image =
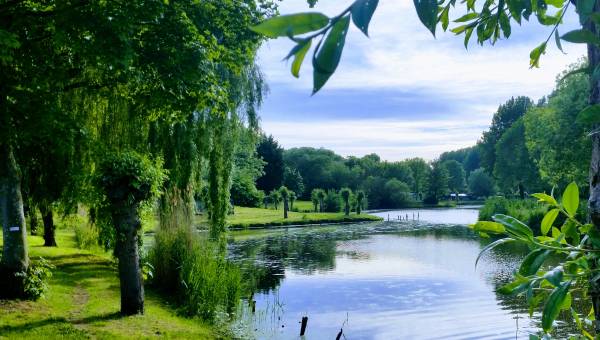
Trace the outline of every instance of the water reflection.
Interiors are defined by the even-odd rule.
[[[300,318],[305,315],[310,316],[306,339],[334,339],[342,324],[348,339],[425,339],[430,338],[485,339],[527,338],[529,334],[539,329],[539,314],[529,319],[527,308],[522,298],[502,296],[495,293],[496,289],[508,281],[526,250],[510,244],[484,255],[476,271],[474,261],[481,248],[491,241],[482,240],[463,225],[436,224],[407,221],[268,231],[259,231],[234,233],[230,245],[230,256],[242,264],[246,280],[254,285],[257,314],[247,313],[245,321],[250,324],[249,330],[258,338],[292,339],[298,336]]]

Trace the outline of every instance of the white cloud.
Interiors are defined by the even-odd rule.
[[[264,130],[273,134],[287,147],[305,145],[328,147],[347,155],[375,152],[387,159],[396,159],[414,156],[433,158],[443,151],[473,144],[490,121],[491,116],[500,103],[512,96],[525,95],[536,99],[551,92],[557,74],[586,52],[582,46],[572,45],[564,46],[569,54],[563,54],[550,44],[546,55],[542,56],[541,69],[529,69],[529,51],[546,38],[551,31],[535,22],[513,27],[513,36],[508,40],[499,41],[496,46],[478,46],[473,42],[467,52],[462,45],[462,37],[456,37],[451,33],[438,32],[436,40],[418,20],[412,0],[381,0],[371,24],[369,39],[354,27],[349,33],[343,57],[337,71],[322,91],[330,89],[368,89],[371,96],[376,89],[429,93],[431,101],[450,101],[464,113],[434,124],[445,126],[445,133],[431,132],[420,128],[432,122],[403,122],[402,116],[393,121],[329,122],[344,127],[344,134],[312,126],[296,127],[298,122],[287,122],[284,115],[276,121],[263,121]],[[305,62],[299,80],[292,77],[286,64],[281,59],[293,45],[288,39],[267,42],[260,52],[260,62],[271,86],[282,85],[305,91],[308,96],[312,88],[312,73],[309,57]],[[337,14],[352,1],[332,1],[320,0],[316,9],[330,15]],[[290,0],[282,2],[281,13],[307,11],[306,0]],[[574,27],[574,15],[569,15],[565,26]],[[422,141],[420,146],[400,145],[416,140]],[[285,95],[285,91],[276,95]]]
[[[488,125],[487,121],[471,121],[469,125],[461,121],[435,120],[417,121],[382,120],[337,120],[333,121],[305,122],[281,122],[269,121],[263,122],[263,128],[269,132],[276,131],[276,138],[287,148],[307,146],[317,147],[325,147],[345,156],[353,155],[360,156],[371,153],[378,153],[383,159],[392,160],[400,160],[413,157],[422,157],[428,159],[435,159],[441,152],[456,149],[473,145],[479,136],[483,126]]]

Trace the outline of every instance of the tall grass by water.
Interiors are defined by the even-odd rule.
[[[160,230],[156,235],[154,244],[148,254],[148,261],[152,266],[152,277],[150,283],[163,293],[175,298],[182,312],[189,316],[198,316],[205,320],[213,321],[220,312],[232,313],[240,300],[242,288],[240,270],[226,259],[223,253],[219,251],[218,247],[188,230],[180,229]]]

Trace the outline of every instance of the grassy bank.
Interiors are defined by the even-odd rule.
[[[262,228],[272,226],[297,225],[311,224],[373,221],[381,220],[381,218],[366,214],[357,215],[353,213],[346,217],[343,213],[312,213],[296,212],[290,211],[288,214],[288,219],[283,219],[283,209],[276,210],[270,209],[257,208],[235,207],[235,214],[228,217],[228,221],[231,229],[248,228]]]
[[[34,259],[41,256],[50,261],[56,268],[52,270],[53,275],[49,282],[49,289],[45,297],[37,301],[12,301],[0,300],[0,338],[81,339],[95,338],[104,339],[124,339],[158,337],[197,339],[212,339],[220,337],[211,326],[205,324],[198,320],[179,317],[174,309],[165,301],[151,291],[146,290],[146,313],[142,316],[121,317],[119,313],[120,305],[119,284],[115,264],[109,253],[84,251],[76,248],[74,232],[62,229],[57,231],[58,248],[47,248],[42,246],[43,240],[38,236],[29,236],[30,257]]]

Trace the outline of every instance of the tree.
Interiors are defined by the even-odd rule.
[[[278,207],[281,202],[282,198],[281,192],[278,190],[273,190],[269,195],[269,201],[272,203],[275,210],[278,210]]]
[[[410,200],[410,189],[407,184],[396,179],[392,178],[385,183],[384,188],[384,195],[381,204],[381,208],[400,208],[405,206]]]
[[[302,196],[304,190],[304,186],[303,179],[301,175],[297,169],[286,166],[284,171],[283,180],[283,185],[299,195]]]
[[[527,97],[518,97],[516,98],[512,98],[504,104],[500,105],[493,117],[492,123],[489,130],[483,133],[482,139],[478,144],[481,151],[481,166],[483,167],[491,174],[493,173],[496,162],[496,144],[500,139],[506,130],[510,128],[512,124],[522,117],[529,108],[533,106],[533,103],[531,99]]]
[[[279,191],[281,198],[283,202],[283,206],[284,218],[287,219],[288,217],[289,203],[290,191],[284,186],[283,186],[277,191]]]
[[[296,193],[294,191],[290,191],[289,199],[290,203],[290,210],[292,210],[293,212],[294,206],[294,202],[296,201],[297,197]]]
[[[405,161],[406,164],[410,167],[414,180],[414,182],[412,190],[418,199],[422,199],[422,195],[425,190],[426,189],[430,171],[430,168],[426,161],[421,158],[413,158]]]
[[[357,215],[360,215],[364,202],[365,195],[363,191],[361,190],[359,190],[356,195],[356,211]]]
[[[347,217],[350,213],[350,197],[352,193],[352,191],[348,188],[344,188],[340,190],[340,194],[344,202],[344,212]]]
[[[121,294],[121,313],[125,315],[144,313],[144,296],[143,279],[140,264],[138,244],[141,225],[139,210],[142,204],[157,196],[165,176],[161,169],[154,164],[148,159],[134,152],[124,152],[124,153],[109,155],[101,165],[98,174],[97,185],[104,194],[105,203],[110,209],[112,223],[116,233],[115,253],[118,259],[118,264]]]
[[[318,206],[320,206],[319,189],[313,189],[311,192],[311,200],[314,208],[314,212],[317,212],[318,210]]]
[[[578,114],[578,118],[590,125],[597,125],[600,121],[600,77],[595,76],[595,71],[600,65],[600,31],[597,26],[599,23],[600,3],[594,0],[568,1],[557,1],[544,0],[538,1],[520,0],[503,2],[487,1],[480,5],[475,0],[464,2],[460,15],[455,21],[459,24],[450,30],[457,35],[464,35],[464,42],[467,47],[474,31],[478,42],[482,45],[486,42],[495,43],[503,34],[506,39],[511,35],[511,21],[519,23],[534,17],[543,25],[552,27],[547,39],[530,52],[530,66],[539,67],[541,57],[546,51],[548,43],[554,35],[557,47],[562,50],[561,40],[574,43],[583,43],[587,45],[589,66],[581,71],[590,74],[589,106]],[[369,24],[378,2],[357,0],[340,14],[330,18],[320,13],[293,14],[269,19],[254,27],[255,31],[271,37],[290,36],[297,44],[288,57],[294,56],[292,71],[297,76],[308,45],[314,40],[319,40],[318,47],[313,53],[313,93],[320,90],[335,71],[340,61],[350,20],[366,35]],[[445,30],[449,27],[451,7],[456,12],[456,1],[419,0],[414,2],[419,19],[434,36],[438,25]],[[589,230],[596,234],[600,228],[600,155],[600,132],[591,135],[592,147],[590,170],[590,192],[589,203],[592,226]],[[565,279],[553,282],[555,287],[548,301],[553,303],[545,309],[543,315],[543,327],[545,332],[550,330],[569,289],[572,282]],[[589,277],[589,292],[594,308],[594,326],[596,333],[600,333],[600,300],[600,276]],[[559,35],[558,29],[570,5],[574,5],[582,28]],[[492,171],[495,160],[490,157],[484,165],[488,171]],[[525,243],[529,241],[513,233],[507,232],[512,238]],[[297,39],[294,35],[300,35],[310,33],[305,39]],[[305,23],[307,18],[311,25],[297,25],[301,22]],[[553,7],[559,9],[554,13],[547,10]],[[576,190],[570,189],[569,193],[573,192],[579,194]],[[556,206],[555,201],[550,200],[551,205]],[[598,268],[594,261],[592,269]]]
[[[448,193],[448,184],[449,176],[447,168],[440,161],[436,161],[431,164],[431,170],[429,176],[426,199],[427,203],[437,203],[441,197]]]
[[[316,195],[319,201],[319,212],[324,212],[325,207],[325,203],[324,201],[326,197],[327,196],[325,191],[322,189],[315,189],[317,190],[317,194]]]
[[[464,189],[466,185],[465,178],[465,172],[462,164],[455,160],[449,160],[442,163],[447,170],[448,174],[448,188],[453,192],[457,194]]]
[[[494,192],[494,182],[492,176],[491,178],[482,167],[471,172],[469,179],[469,189],[472,194],[477,197],[486,197],[491,196]]]
[[[257,154],[265,163],[263,175],[257,179],[257,188],[266,192],[269,192],[282,186],[284,173],[283,150],[271,134],[269,137],[263,135],[257,147]]]
[[[528,111],[524,117],[525,137],[528,152],[538,167],[542,180],[553,186],[564,187],[571,182],[586,183],[589,175],[588,166],[592,149],[592,141],[589,136],[589,126],[582,121],[577,119],[577,115],[588,105],[589,81],[585,74],[575,74],[565,77],[568,73],[580,68],[586,64],[572,65],[559,76],[553,93],[549,96],[547,102]]]
[[[538,168],[531,157],[527,149],[525,141],[525,128],[522,117],[505,132],[496,144],[496,160],[494,170],[494,174],[500,187],[505,193],[512,194],[515,188],[517,189],[521,199],[525,199],[525,192],[538,192],[543,191],[544,187],[540,177]]]

